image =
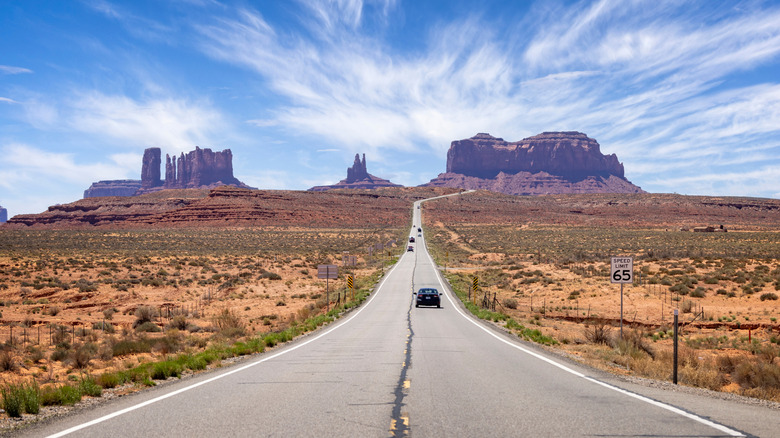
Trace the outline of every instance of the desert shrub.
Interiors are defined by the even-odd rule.
[[[98,376],[95,382],[103,388],[108,389],[113,388],[119,386],[121,382],[120,376],[116,373],[108,373],[104,373]]]
[[[18,364],[16,359],[11,351],[2,351],[0,354],[0,370],[5,371],[14,371],[18,368]]]
[[[34,381],[29,384],[23,385],[22,394],[22,404],[25,412],[32,414],[38,414],[40,409],[40,390],[38,386],[37,382]]]
[[[57,348],[68,349],[70,348],[71,333],[63,326],[53,326],[52,341],[57,347]]]
[[[261,279],[277,280],[281,280],[282,278],[279,274],[268,271],[264,271],[260,276]]]
[[[151,352],[151,344],[147,338],[141,338],[137,340],[126,339],[118,341],[112,348],[114,356],[121,356],[131,354]]]
[[[29,384],[22,383],[18,384],[8,384],[0,388],[0,396],[2,396],[2,407],[10,417],[20,417],[23,412],[31,414],[38,414],[40,409],[40,389],[34,381]]]
[[[147,321],[140,324],[136,327],[135,328],[136,331],[141,332],[159,332],[163,330],[158,326],[158,325],[153,322],[149,321]]]
[[[105,319],[108,320],[112,320],[115,313],[114,309],[106,309],[102,312],[103,314]]]
[[[693,302],[689,300],[686,300],[681,303],[680,307],[680,311],[683,313],[691,313],[693,309]]]
[[[245,334],[245,327],[243,322],[237,314],[229,309],[225,308],[218,315],[213,318],[213,321],[219,332],[224,335],[231,337],[240,336]]]
[[[179,351],[181,348],[181,338],[179,334],[177,329],[172,329],[163,337],[157,340],[154,346],[154,350],[160,353],[165,355]]]
[[[40,396],[41,404],[45,406],[56,405],[72,405],[80,401],[82,397],[82,395],[78,388],[68,385],[62,385],[55,387],[49,387],[42,390]]]
[[[696,298],[702,298],[706,296],[706,289],[702,287],[696,287],[696,289],[691,292],[689,296]]]
[[[180,330],[186,330],[188,325],[186,317],[183,315],[177,315],[171,320],[170,327],[173,328]]]
[[[774,360],[780,352],[776,346],[770,345],[764,345],[759,347],[756,352],[759,356],[761,358],[769,364],[772,364]]]
[[[49,357],[51,361],[63,361],[68,358],[69,354],[69,349],[66,349],[58,347],[50,354],[50,357]]]
[[[516,299],[512,298],[507,298],[503,300],[502,305],[507,308],[510,309],[517,309],[518,303]]]
[[[651,358],[655,358],[655,353],[646,342],[647,338],[645,332],[641,330],[625,330],[622,339],[617,339],[615,342],[615,346],[619,353],[623,355],[627,355],[637,359],[641,357],[642,353],[647,353]]]
[[[156,308],[149,306],[141,306],[136,309],[135,313],[136,319],[133,324],[133,329],[145,323],[152,321],[156,313]]]
[[[92,343],[86,343],[84,344],[76,345],[71,354],[70,357],[73,363],[73,367],[77,369],[83,369],[87,367],[92,358],[96,356],[98,349],[96,344]]]
[[[79,290],[81,292],[92,292],[97,291],[97,286],[92,282],[83,278],[78,280],[75,284],[75,285]]]
[[[780,367],[767,363],[746,360],[737,365],[732,375],[733,380],[738,383],[744,388],[776,388],[780,387]]]
[[[151,374],[150,378],[157,380],[164,380],[170,377],[181,377],[182,365],[174,361],[164,361],[155,363],[152,367]]]
[[[764,293],[760,295],[760,299],[761,301],[772,300],[776,300],[778,299],[778,295],[774,293],[770,292],[766,293]]]
[[[689,363],[688,366],[682,366],[679,370],[679,377],[681,382],[687,384],[694,386],[706,388],[713,390],[719,390],[723,385],[727,383],[724,375],[722,374],[715,368],[706,366],[689,366],[694,363]]]
[[[738,362],[738,359],[729,355],[725,354],[723,355],[719,355],[716,360],[716,365],[718,369],[721,373],[727,374],[731,374],[735,369]]]
[[[7,385],[0,388],[0,394],[2,397],[2,405],[9,417],[21,417],[23,410],[23,397],[19,388],[18,385]]]
[[[37,346],[29,346],[27,349],[28,356],[30,360],[34,363],[39,363],[45,358],[43,350]]]
[[[83,395],[94,397],[100,397],[102,394],[102,387],[97,383],[95,378],[89,376],[85,376],[80,380],[78,390]]]
[[[583,334],[588,341],[595,344],[600,344],[611,345],[611,327],[606,322],[600,321],[596,321],[594,322],[587,323],[583,329]]]
[[[199,355],[193,357],[191,356],[186,358],[184,362],[184,366],[189,369],[194,371],[206,369],[208,364],[205,358]]]

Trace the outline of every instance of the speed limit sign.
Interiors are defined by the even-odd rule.
[[[611,257],[611,265],[610,278],[612,283],[628,284],[633,283],[633,257]]]

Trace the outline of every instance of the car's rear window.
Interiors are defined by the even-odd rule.
[[[438,292],[434,289],[422,289],[417,293],[422,294],[435,294]]]

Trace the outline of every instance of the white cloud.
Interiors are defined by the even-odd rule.
[[[21,67],[10,66],[4,65],[0,65],[0,73],[3,74],[16,74],[33,73],[33,71],[29,69]]]
[[[77,96],[71,104],[73,111],[67,122],[73,129],[118,140],[125,144],[141,148],[158,147],[176,152],[190,151],[196,145],[208,147],[213,134],[223,128],[223,121],[221,115],[207,103],[170,98],[135,100],[123,95],[107,95],[97,92],[91,92]]]
[[[8,143],[0,146],[0,153],[4,157],[0,162],[0,188],[2,192],[2,202],[11,215],[26,213],[37,213],[45,211],[47,207],[58,203],[71,202],[81,198],[85,189],[93,182],[100,180],[127,179],[139,179],[141,156],[137,154],[116,154],[108,156],[108,162],[83,162],[77,159],[74,154],[47,151],[24,143]]]
[[[6,144],[1,148],[4,159],[1,168],[17,176],[11,181],[4,181],[5,184],[22,184],[36,181],[40,182],[43,176],[53,184],[70,183],[78,183],[84,185],[102,179],[120,179],[139,169],[141,159],[140,155],[124,154],[108,156],[112,163],[95,163],[83,164],[76,161],[74,154],[53,152],[47,151],[24,144],[16,143]]]

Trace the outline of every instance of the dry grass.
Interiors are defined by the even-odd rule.
[[[780,288],[780,233],[771,231],[715,233],[709,235],[662,230],[579,228],[468,224],[443,225],[429,222],[428,242],[439,265],[447,264],[451,276],[465,282],[477,275],[483,290],[496,295],[500,303],[510,298],[518,303],[515,309],[505,306],[501,311],[521,325],[533,326],[543,334],[560,342],[561,348],[581,358],[583,362],[614,372],[671,381],[672,370],[671,312],[679,309],[681,351],[678,377],[681,384],[739,393],[780,401],[780,387],[775,378],[780,369],[779,304],[767,296]],[[621,340],[616,332],[620,321],[620,289],[609,282],[609,256],[633,254],[635,283],[624,288],[624,335]]]

